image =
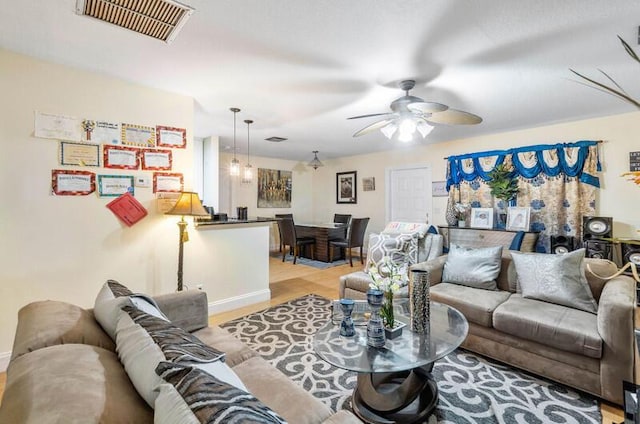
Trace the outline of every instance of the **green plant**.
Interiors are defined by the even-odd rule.
[[[491,189],[491,194],[495,197],[506,202],[508,202],[518,194],[519,190],[517,180],[512,174],[511,170],[508,169],[506,165],[503,163],[498,165],[488,174],[490,179],[487,183]]]
[[[618,97],[640,109],[640,102],[634,99],[611,77],[607,73],[600,69],[597,69],[616,87],[609,86],[587,77],[585,75],[581,74],[570,68],[569,70],[576,75],[581,78],[596,86],[592,88],[605,90],[609,94]],[[640,63],[640,59],[633,49],[618,35],[618,38],[627,52],[636,62]]]
[[[395,320],[393,306],[393,302],[394,292],[398,291],[402,283],[403,277],[406,273],[406,268],[400,267],[388,256],[384,256],[378,264],[372,263],[367,271],[373,280],[369,286],[372,289],[381,290],[384,294],[383,304],[380,311],[380,314],[384,322],[384,326],[388,328],[394,328]]]

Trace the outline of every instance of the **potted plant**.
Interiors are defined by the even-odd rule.
[[[384,256],[378,264],[371,264],[368,271],[373,281],[369,286],[371,289],[383,291],[384,296],[382,306],[380,310],[380,315],[383,321],[385,333],[387,339],[392,339],[400,335],[405,324],[396,321],[394,314],[393,303],[394,293],[398,291],[406,275],[406,267],[400,267],[388,256]]]
[[[491,194],[496,198],[503,201],[504,205],[498,209],[498,228],[506,228],[506,207],[511,200],[515,198],[519,191],[517,180],[510,169],[503,163],[498,165],[488,174],[490,178],[487,184],[491,189]]]

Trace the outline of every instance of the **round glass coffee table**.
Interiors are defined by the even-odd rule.
[[[367,423],[418,423],[426,421],[435,409],[438,399],[438,389],[431,373],[434,362],[455,350],[466,338],[468,331],[468,323],[464,316],[455,308],[436,302],[431,302],[430,313],[430,330],[426,333],[417,333],[411,332],[408,325],[404,327],[402,335],[392,340],[387,339],[385,346],[379,349],[367,346],[366,326],[356,326],[356,334],[352,337],[340,337],[340,325],[330,321],[315,334],[313,345],[316,354],[325,361],[337,367],[358,372],[357,384],[352,397],[352,407],[355,414]],[[402,299],[395,302],[394,307],[396,320],[409,324],[408,300]]]

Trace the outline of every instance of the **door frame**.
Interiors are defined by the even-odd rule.
[[[430,183],[433,183],[432,174],[432,168],[430,164],[422,163],[413,164],[389,167],[385,168],[385,225],[389,222],[391,213],[391,207],[390,203],[391,199],[391,172],[396,171],[414,169],[423,169],[428,172]],[[429,225],[433,215],[433,201],[431,201],[429,209],[427,212],[426,220]]]

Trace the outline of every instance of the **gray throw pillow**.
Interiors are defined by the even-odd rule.
[[[596,314],[598,305],[593,296],[585,275],[583,263],[585,255],[585,248],[564,254],[550,254],[511,252],[515,266],[518,280],[518,285],[524,298],[535,299],[565,306]]]
[[[500,272],[501,266],[502,246],[489,247],[485,248],[473,248],[451,245],[444,267],[443,273],[442,282],[458,284],[481,289],[493,290],[497,289],[496,279]]]

